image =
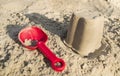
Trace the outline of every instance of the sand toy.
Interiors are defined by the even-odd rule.
[[[52,53],[50,49],[45,45],[45,41],[46,42],[48,38],[46,34],[39,28],[35,26],[30,26],[32,27],[27,27],[21,30],[19,33],[18,37],[21,43],[27,48],[33,50],[38,49],[43,53],[46,58],[50,60],[51,64],[51,66],[55,71],[59,72],[64,70],[65,66],[65,62],[61,59],[57,57],[56,56],[56,55]]]

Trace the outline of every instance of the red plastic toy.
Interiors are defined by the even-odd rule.
[[[56,55],[52,53],[50,49],[45,45],[46,40],[47,42],[48,37],[47,36],[39,27],[35,26],[29,26],[31,27],[27,27],[21,30],[19,33],[18,37],[21,43],[27,48],[33,50],[38,49],[43,53],[45,57],[49,59],[51,63],[51,67],[56,71],[60,72],[60,71],[64,70],[65,66],[65,62],[61,59],[57,57],[56,56]],[[36,41],[36,45],[33,46],[29,45],[25,45],[25,43],[24,43],[26,39],[29,40]],[[58,64],[60,65],[57,65]]]

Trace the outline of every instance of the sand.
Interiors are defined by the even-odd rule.
[[[0,0],[0,76],[120,76],[120,10],[120,5],[120,1],[118,0]],[[94,14],[99,14],[103,16],[104,16],[105,20],[103,37],[102,38],[102,46],[93,53],[86,57],[82,57],[74,52],[68,47],[63,43],[64,40],[66,36],[68,26],[69,26],[71,16],[73,12],[82,13]],[[55,71],[51,68],[49,60],[48,60],[37,50],[31,51],[23,46],[22,45],[19,41],[17,36],[18,36],[19,31],[23,28],[27,26],[32,26],[30,25],[35,25],[41,28],[48,36],[48,40],[46,44],[57,56],[65,60],[66,64],[66,65],[65,69],[61,72],[59,73]]]

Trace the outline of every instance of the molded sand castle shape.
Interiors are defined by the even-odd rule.
[[[93,16],[87,15],[73,14],[72,16],[70,25],[68,29],[67,36],[65,40],[65,44],[70,47],[76,52],[80,54],[82,56],[87,56],[88,54],[93,52],[101,46],[101,41],[103,33],[104,22],[104,18],[100,16]]]

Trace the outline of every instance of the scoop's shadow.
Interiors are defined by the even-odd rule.
[[[39,26],[39,24],[44,28],[50,32],[57,35],[62,39],[65,38],[67,31],[67,26],[66,26],[68,21],[68,17],[65,18],[64,16],[64,20],[63,23],[59,22],[58,23],[58,18],[56,21],[52,19],[50,19],[43,15],[36,13],[32,13],[30,14],[26,14],[26,17],[29,18],[30,21],[36,23],[34,24],[38,24]]]
[[[19,40],[18,39],[18,34],[21,29],[25,27],[24,26],[16,25],[10,24],[11,25],[7,25],[6,29],[7,31],[7,33],[11,39],[15,41],[16,43],[20,44]]]

